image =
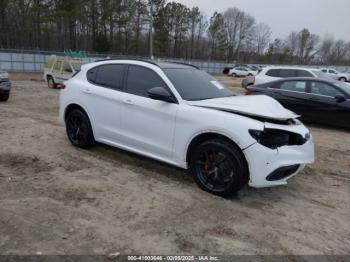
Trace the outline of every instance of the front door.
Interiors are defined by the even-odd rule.
[[[323,82],[313,81],[311,83],[309,92],[311,109],[310,110],[310,115],[316,122],[324,124],[331,124],[345,126],[349,125],[350,116],[348,106],[350,103],[350,101],[348,100],[340,102],[334,96],[341,95],[345,96],[346,95],[332,85]]]
[[[122,119],[122,138],[126,145],[140,151],[152,154],[159,157],[169,158],[172,154],[176,115],[178,110],[178,104],[154,100],[148,97],[148,90],[155,87],[162,87],[167,88],[166,84],[156,72],[150,69],[144,67],[133,65],[129,65],[126,81],[126,91],[123,102]]]

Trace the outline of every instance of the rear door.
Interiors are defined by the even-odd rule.
[[[117,143],[120,141],[121,125],[121,118],[123,95],[123,82],[126,66],[121,64],[108,64],[102,65],[89,70],[87,74],[88,82],[84,82],[82,86],[80,87],[83,101],[92,117],[94,122],[94,131],[95,137],[98,141],[110,143],[110,142]]]

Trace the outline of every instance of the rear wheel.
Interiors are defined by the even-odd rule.
[[[0,101],[7,101],[9,98],[9,93],[4,93],[6,94],[0,94]]]
[[[66,129],[67,135],[70,141],[73,145],[84,149],[88,149],[94,146],[95,141],[94,138],[92,129],[89,118],[88,117],[85,113],[80,110],[71,110],[73,111],[69,112],[66,118]]]
[[[54,80],[52,76],[48,76],[47,79],[48,87],[54,89],[56,88],[56,82],[55,84]]]
[[[250,73],[247,75],[250,77],[254,76]]]
[[[224,197],[229,197],[238,191],[247,183],[249,175],[248,172],[248,168],[243,154],[240,149],[228,141],[221,139],[212,139],[214,140],[209,140],[199,145],[194,151],[190,161],[190,171],[199,187],[210,193]]]

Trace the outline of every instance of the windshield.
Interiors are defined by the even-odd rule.
[[[180,69],[162,69],[184,100],[193,101],[203,100],[233,96],[233,93],[227,89],[214,78],[208,74],[203,71],[195,69],[182,68]]]

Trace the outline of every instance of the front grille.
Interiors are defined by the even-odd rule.
[[[5,82],[9,82],[10,81],[9,78],[0,78],[0,83]]]
[[[266,180],[272,182],[270,181],[275,181],[283,179],[291,175],[297,171],[299,169],[300,165],[294,165],[292,166],[282,167],[278,169],[273,172],[268,176],[267,176]]]

